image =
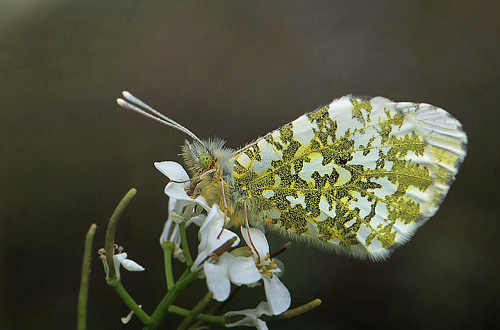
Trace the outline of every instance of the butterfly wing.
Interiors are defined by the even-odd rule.
[[[347,96],[334,101],[329,105],[301,117],[238,151],[234,159],[234,184],[236,189],[242,192],[252,216],[269,224],[272,229],[295,238],[302,239],[330,250],[363,258],[380,259],[386,258],[394,247],[407,241],[419,226],[435,213],[448,190],[466,153],[467,138],[459,122],[444,110],[428,104],[396,103],[381,97],[368,100]]]

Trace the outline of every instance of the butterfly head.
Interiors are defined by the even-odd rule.
[[[190,170],[194,176],[198,176],[208,171],[215,169],[221,169],[223,173],[227,172],[227,167],[229,165],[233,155],[233,150],[224,148],[225,141],[220,139],[215,138],[199,142],[200,141],[194,141],[190,142],[186,140],[185,144],[182,148],[182,153],[186,165]]]
[[[209,152],[208,151],[201,154],[198,159],[198,163],[201,169],[209,170],[210,164],[211,163],[213,158]]]

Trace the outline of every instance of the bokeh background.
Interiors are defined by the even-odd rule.
[[[427,102],[444,108],[461,121],[469,137],[469,153],[452,188],[438,213],[386,262],[376,263],[329,254],[297,243],[281,257],[287,267],[283,279],[291,291],[293,307],[319,297],[323,305],[298,318],[268,324],[271,329],[487,329],[500,325],[499,199],[500,121],[498,96],[500,91],[500,1],[397,1],[97,1],[14,1],[2,0],[0,6],[0,329],[72,329],[76,323],[76,307],[85,232],[93,222],[97,224],[89,301],[89,329],[140,329],[137,318],[127,325],[120,325],[120,318],[129,312],[106,282],[97,250],[103,246],[106,224],[120,198],[133,186],[139,191],[121,220],[116,241],[125,247],[129,257],[145,266],[146,272],[124,274],[123,283],[150,314],[165,292],[162,255],[158,240],[167,212],[163,188],[168,180],[152,166],[154,161],[176,160],[185,135],[121,108],[114,101],[126,89],[204,138],[217,136],[227,140],[227,145],[236,148],[344,94],[380,95],[399,101]],[[263,297],[262,289],[247,289],[228,307],[234,310],[254,307]],[[187,308],[206,292],[201,280],[177,304]],[[163,328],[170,329],[181,320],[175,316]],[[285,241],[274,236],[270,244],[276,248]]]

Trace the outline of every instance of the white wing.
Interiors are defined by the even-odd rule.
[[[328,249],[363,258],[382,259],[388,256],[394,247],[407,241],[419,226],[435,213],[454,179],[459,166],[465,157],[467,138],[459,122],[444,110],[428,104],[406,103],[396,103],[381,97],[376,97],[368,100],[347,96],[334,101],[329,105],[305,115],[243,148],[236,154],[234,176],[236,189],[245,193],[246,201],[256,218],[270,223],[273,229],[296,238],[305,240]]]

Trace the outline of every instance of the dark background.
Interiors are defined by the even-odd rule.
[[[120,199],[133,186],[139,191],[121,220],[116,240],[147,271],[122,275],[125,287],[150,314],[165,292],[162,255],[158,240],[167,212],[163,188],[168,180],[152,166],[154,161],[177,160],[184,134],[122,109],[114,101],[126,89],[204,138],[217,136],[228,140],[228,146],[236,148],[344,94],[380,95],[399,101],[427,102],[444,108],[461,121],[469,137],[469,151],[456,180],[438,213],[386,262],[375,263],[329,254],[297,243],[281,257],[287,267],[283,280],[292,293],[292,307],[320,297],[322,306],[298,318],[268,324],[271,329],[313,328],[318,329],[485,329],[500,325],[500,286],[498,194],[500,149],[498,94],[500,90],[500,2],[496,1],[199,1],[0,1],[0,329],[75,329],[77,297],[85,232],[93,222],[98,225],[93,251],[103,246],[106,223]],[[137,329],[140,325],[137,319],[122,327],[119,318],[129,312],[105,281],[101,263],[94,252],[88,312],[89,329]],[[229,309],[253,308],[262,298],[262,289],[245,289]],[[177,304],[187,308],[206,292],[201,280]],[[176,316],[163,328],[170,329],[181,320]],[[270,243],[275,249],[284,241],[276,236]]]

